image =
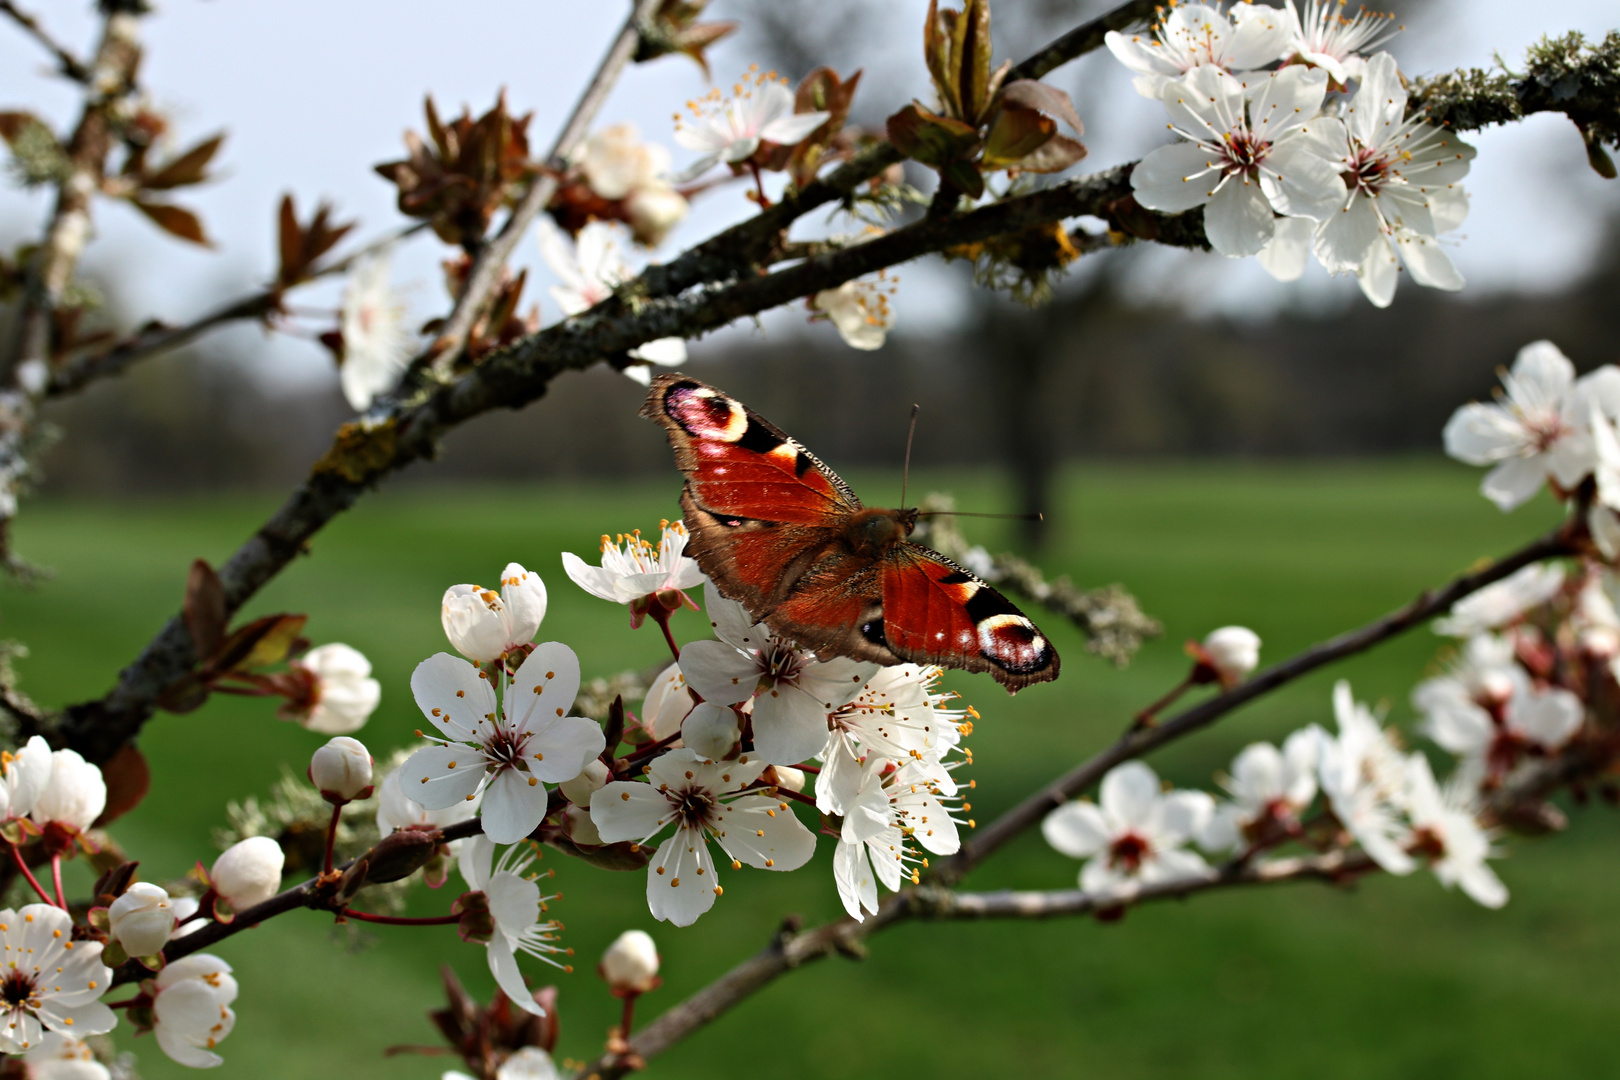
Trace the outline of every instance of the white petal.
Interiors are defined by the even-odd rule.
[[[1145,826],[1150,822],[1160,797],[1159,779],[1152,769],[1140,761],[1130,761],[1115,767],[1104,777],[1099,790],[1099,804],[1111,824],[1117,827]]]
[[[599,758],[605,748],[605,735],[597,722],[586,718],[569,716],[550,720],[546,724],[539,726],[526,745],[529,772],[541,781],[548,783],[565,783],[580,775],[588,763]]]
[[[613,781],[593,794],[590,804],[591,818],[604,841],[611,843],[624,841],[639,842],[647,839],[659,829],[672,812],[669,800],[650,784],[641,782]]]
[[[1374,245],[1380,242],[1380,228],[1371,200],[1358,195],[1346,206],[1329,214],[1316,234],[1315,253],[1324,266],[1332,273],[1346,273],[1355,271],[1363,262]]]
[[[795,765],[821,753],[827,743],[829,730],[828,710],[821,701],[792,685],[781,684],[761,692],[755,700],[753,716],[754,750],[770,764]]]
[[[1567,690],[1552,688],[1545,691],[1516,696],[1508,705],[1508,721],[1511,726],[1544,748],[1550,750],[1560,747],[1570,739],[1579,728],[1584,718],[1584,709],[1579,698]]]
[[[544,786],[538,783],[530,784],[530,777],[511,768],[502,768],[494,777],[486,789],[480,810],[485,834],[496,844],[516,844],[534,831],[545,817],[548,795]]]
[[[687,358],[686,342],[680,338],[664,338],[648,342],[630,351],[630,355],[638,359],[663,366],[674,366],[684,363]]]
[[[1307,218],[1287,217],[1276,220],[1273,238],[1258,254],[1259,263],[1276,280],[1285,282],[1297,280],[1302,276],[1308,263],[1316,230],[1314,222]]]
[[[564,716],[572,706],[580,686],[580,669],[577,654],[569,647],[559,642],[547,642],[537,645],[513,675],[506,705],[507,721],[515,729],[527,731],[537,730],[543,721]]]
[[[539,574],[528,571],[516,562],[507,565],[502,576],[502,597],[507,613],[509,639],[511,643],[531,642],[545,616],[547,608],[547,590]]]
[[[713,864],[702,836],[694,829],[682,828],[660,845],[649,864],[647,892],[650,911],[655,918],[668,921],[677,926],[689,926],[714,905],[718,885]]]
[[[1341,211],[1348,195],[1345,184],[1336,168],[1317,153],[1314,143],[1307,139],[1297,138],[1275,148],[1266,161],[1266,165],[1278,174],[1276,178],[1262,173],[1261,186],[1275,210],[1286,215],[1307,217],[1324,222]]]
[[[726,756],[737,743],[740,733],[740,726],[735,712],[729,706],[719,706],[706,701],[696,705],[683,721],[680,728],[682,744],[707,759],[717,761]]]
[[[1153,150],[1134,169],[1131,176],[1132,189],[1139,204],[1149,209],[1167,213],[1180,213],[1208,202],[1212,191],[1221,178],[1211,154],[1197,143],[1184,142]]]
[[[680,664],[688,686],[706,701],[718,705],[739,704],[753,696],[760,677],[759,660],[721,641],[694,641],[683,647]]]
[[[816,111],[786,116],[766,124],[759,132],[761,139],[786,146],[797,144],[825,123],[831,116],[830,112]]]
[[[864,921],[863,908],[875,914],[878,909],[878,897],[875,877],[869,864],[864,843],[841,843],[837,845],[833,861],[835,881],[840,898],[848,915],[857,921]]]
[[[1504,511],[1513,509],[1534,497],[1545,485],[1547,477],[1546,463],[1538,457],[1534,458],[1511,458],[1502,462],[1483,479],[1480,490]]]
[[[429,810],[442,810],[465,801],[476,792],[487,772],[485,761],[479,752],[463,744],[454,743],[447,746],[429,745],[417,750],[401,767],[401,782],[406,796]]]
[[[724,826],[718,842],[732,857],[757,868],[790,871],[804,865],[814,853],[816,838],[792,812],[789,803],[751,794],[727,804],[723,815]]]
[[[1358,284],[1369,301],[1376,307],[1387,308],[1392,301],[1397,287],[1400,264],[1393,247],[1387,240],[1382,238],[1368,252],[1357,272]]]
[[[597,566],[592,566],[573,553],[565,552],[561,554],[565,570],[570,579],[593,596],[616,603],[621,602],[614,586],[617,576]]]
[[[492,974],[501,991],[519,1008],[536,1016],[545,1016],[544,1010],[539,1007],[523,979],[512,945],[498,934],[486,947],[488,963]]]
[[[1042,821],[1042,834],[1049,844],[1059,852],[1074,858],[1088,858],[1104,850],[1112,840],[1112,830],[1099,807],[1087,802],[1070,801],[1050,812]]]
[[[446,653],[438,653],[420,663],[413,672],[411,680],[412,692],[418,706],[430,722],[447,737],[456,740],[479,742],[494,729],[489,717],[496,712],[495,692],[489,681],[471,663]]]
[[[1245,257],[1257,254],[1274,236],[1275,221],[1272,206],[1258,183],[1233,176],[1212,198],[1205,210],[1205,232],[1214,250],[1229,257]]]

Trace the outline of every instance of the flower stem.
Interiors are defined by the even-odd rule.
[[[422,917],[410,917],[375,914],[344,907],[340,912],[342,916],[365,922],[389,925],[416,926],[449,925],[459,922],[461,916],[453,915]]]
[[[29,869],[18,847],[12,845],[11,850],[14,861],[28,883],[45,903],[55,906],[63,906],[52,900]]]
[[[670,735],[651,743],[645,745],[625,756],[623,760],[627,762],[634,762],[666,748],[681,736],[678,730]]]
[[[654,599],[648,614],[659,626],[675,660],[680,661],[681,650],[674,638],[669,626],[669,620],[672,612],[665,608],[661,603]]]
[[[331,819],[327,831],[323,867],[323,873],[331,873],[334,868],[334,853],[335,837],[342,809],[341,803],[333,806]]]
[[[1191,673],[1164,695],[1136,714],[1131,730],[1138,730],[1153,726],[1157,714],[1175,701],[1194,685],[1193,676]]]
[[[51,860],[52,874],[57,906],[66,909],[68,905],[65,900],[61,874],[61,854],[53,854]]]
[[[628,1040],[632,1027],[633,1021],[634,1007],[639,994],[628,991],[624,996],[624,1001],[621,1019],[620,1030],[623,1037]]]

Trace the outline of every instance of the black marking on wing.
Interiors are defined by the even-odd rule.
[[[787,439],[771,430],[750,413],[746,429],[735,445],[747,451],[763,454],[769,453],[785,443]]]
[[[959,570],[954,570],[942,578],[938,579],[938,584],[945,585],[963,584],[964,583],[973,582],[977,580],[974,576],[966,572]]]
[[[805,473],[814,467],[815,462],[811,455],[801,447],[797,447],[797,454],[795,462],[795,475],[802,479]]]
[[[884,621],[881,617],[863,623],[860,628],[861,635],[869,642],[875,645],[887,648],[888,644],[885,634]]]
[[[993,589],[984,586],[965,602],[964,609],[969,618],[977,624],[988,618],[1000,615],[1010,614],[1022,616],[1022,612]]]

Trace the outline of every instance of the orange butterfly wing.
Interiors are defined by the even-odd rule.
[[[666,428],[687,482],[680,499],[691,538],[687,549],[719,589],[780,635],[820,653],[890,664],[915,661],[990,673],[1011,691],[1058,676],[1059,659],[1044,635],[996,590],[933,550],[897,541],[878,554],[862,554],[851,537],[860,520],[893,517],[897,536],[911,530],[904,512],[866,510],[841,479],[787,434],[725,394],[685,375],[667,374],[654,378],[643,414]]]

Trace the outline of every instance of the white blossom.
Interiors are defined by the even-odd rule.
[[[1532,498],[1550,477],[1563,489],[1571,490],[1593,471],[1597,461],[1591,426],[1594,405],[1612,417],[1620,413],[1620,370],[1608,365],[1577,380],[1573,364],[1549,341],[1537,341],[1520,349],[1512,369],[1502,376],[1506,398],[1494,404],[1471,403],[1456,410],[1443,431],[1447,454],[1469,464],[1496,466],[1483,480],[1481,491],[1503,510],[1510,510]]]
[[[815,293],[810,300],[810,307],[824,313],[850,347],[865,351],[878,349],[885,343],[887,333],[894,327],[895,313],[890,298],[896,291],[886,273],[873,280],[850,280],[834,288]]]
[[[1555,563],[1536,563],[1525,567],[1502,579],[1478,590],[1453,604],[1447,616],[1434,620],[1434,632],[1447,636],[1469,637],[1508,626],[1516,622],[1528,611],[1548,602],[1558,595],[1564,586],[1565,574],[1563,567]]]
[[[1460,227],[1468,209],[1468,200],[1459,183],[1477,152],[1447,129],[1427,124],[1422,115],[1406,117],[1407,94],[1392,56],[1381,52],[1368,64],[1359,90],[1344,112],[1345,125],[1325,131],[1324,137],[1343,138],[1332,147],[1348,190],[1347,202],[1316,229],[1315,250],[1319,259],[1331,273],[1358,272],[1363,290],[1377,306],[1386,306],[1392,300],[1399,255],[1417,283],[1454,292],[1464,283],[1435,237]]]
[[[386,248],[359,261],[351,272],[341,305],[340,326],[343,346],[339,377],[345,397],[356,411],[365,411],[378,396],[393,390],[410,363],[412,334],[406,323],[406,308],[390,284],[391,252]]]
[[[642,726],[657,739],[664,739],[680,730],[685,718],[695,707],[694,700],[686,688],[686,682],[678,663],[672,663],[653,682],[644,699],[640,719]]]
[[[167,965],[156,977],[157,994],[153,1004],[154,1034],[160,1049],[177,1063],[195,1068],[210,1068],[223,1064],[223,1058],[213,1051],[234,1027],[235,1015],[230,1006],[237,996],[238,986],[229,964],[215,956],[199,953],[179,959]]]
[[[1316,772],[1325,735],[1315,724],[1291,734],[1280,749],[1268,743],[1251,743],[1233,760],[1230,776],[1221,780],[1232,800],[1219,805],[1198,841],[1209,851],[1231,851],[1265,837],[1270,829],[1297,830],[1302,812],[1312,803],[1317,791]]]
[[[550,1057],[544,1050],[536,1046],[524,1046],[511,1053],[495,1070],[495,1080],[559,1080],[560,1075]],[[468,1074],[455,1070],[449,1070],[442,1074],[441,1080],[477,1080]]]
[[[660,957],[653,939],[644,931],[631,929],[622,933],[607,948],[598,967],[599,973],[612,989],[623,992],[642,993],[655,988],[659,983]]]
[[[537,225],[542,258],[560,282],[549,291],[567,317],[576,315],[610,298],[617,286],[632,276],[615,243],[616,229],[610,222],[594,221],[585,224],[572,243],[549,217],[542,216]],[[648,342],[628,351],[631,357],[651,364],[674,366],[686,361],[685,341],[679,338],[665,338]],[[650,384],[650,373],[644,365],[633,365],[624,370],[627,376],[645,385]]]
[[[732,97],[724,98],[717,87],[700,99],[688,103],[686,115],[676,114],[675,139],[681,146],[703,155],[676,178],[692,179],[717,163],[739,163],[753,155],[763,141],[788,147],[803,140],[829,119],[831,114],[822,110],[795,114],[795,99],[785,81],[773,73],[759,73],[756,66],[734,87]]]
[[[640,530],[611,539],[605,533],[601,538],[600,566],[592,566],[571,552],[562,552],[562,562],[569,578],[593,596],[616,603],[631,604],[662,593],[696,610],[696,606],[683,591],[704,583],[705,577],[697,562],[684,554],[689,537],[683,522],[660,521],[660,537],[657,546],[642,538]],[[640,626],[642,612],[632,609],[633,626]]]
[[[108,908],[109,931],[130,957],[150,957],[160,952],[170,939],[175,926],[175,914],[167,891],[152,883],[134,882]]]
[[[1578,696],[1557,687],[1536,688],[1522,673],[1513,679],[1511,695],[1502,700],[1467,698],[1435,679],[1419,687],[1413,702],[1427,714],[1423,732],[1436,743],[1460,759],[1459,771],[1475,778],[1501,776],[1514,767],[1527,751],[1550,752],[1563,746],[1575,735],[1584,720],[1585,710]]]
[[[579,663],[575,652],[559,642],[538,644],[517,671],[502,676],[504,703],[499,706],[491,676],[465,661],[442,652],[420,663],[410,682],[418,707],[443,737],[427,736],[432,744],[415,752],[402,769],[410,796],[427,809],[440,810],[483,794],[481,813],[485,833],[496,843],[511,844],[523,839],[544,820],[548,797],[545,784],[572,780],[605,748],[601,726],[590,719],[566,715],[579,690]]]
[[[1409,873],[1415,865],[1403,845],[1409,833],[1403,821],[1407,789],[1404,757],[1367,707],[1353,698],[1348,682],[1341,680],[1334,686],[1333,703],[1338,729],[1337,737],[1320,740],[1319,778],[1321,789],[1338,821],[1383,870],[1398,875]]]
[[[1151,36],[1110,31],[1104,36],[1107,47],[1120,62],[1137,74],[1132,85],[1143,97],[1159,100],[1166,84],[1176,81],[1196,67],[1206,64],[1236,75],[1262,68],[1281,58],[1290,41],[1283,11],[1251,3],[1236,3],[1225,13],[1218,5],[1190,4],[1175,5],[1154,27]]]
[[[285,856],[279,844],[268,836],[254,836],[240,841],[224,851],[215,861],[209,873],[209,881],[215,892],[230,904],[237,913],[273,897],[279,890]]]
[[[1132,172],[1131,181],[1138,202],[1150,209],[1176,214],[1204,205],[1206,233],[1213,249],[1232,258],[1259,254],[1275,236],[1276,214],[1322,221],[1345,204],[1346,188],[1331,160],[1329,147],[1343,139],[1341,120],[1320,115],[1328,77],[1316,70],[1295,65],[1265,76],[1249,89],[1235,77],[1213,66],[1199,66],[1181,80],[1165,84],[1162,94],[1174,131],[1187,141],[1154,150]]]
[[[103,962],[100,942],[72,940],[73,921],[66,911],[47,904],[31,904],[18,909],[0,910],[0,1038],[0,1053],[21,1054],[40,1044],[46,1030],[81,1038],[106,1033],[116,1025],[117,1017],[109,1007],[98,1000],[111,986],[112,970]]]
[[[330,801],[345,802],[368,797],[373,789],[373,759],[364,744],[348,736],[337,736],[313,752],[308,772],[309,778],[317,790]]]
[[[380,682],[371,677],[372,668],[368,659],[356,649],[341,643],[330,643],[312,649],[288,665],[295,671],[303,673],[309,681],[309,689],[277,712],[280,718],[294,721],[317,734],[340,735],[350,734],[363,726],[377,707],[381,696]]]
[[[946,793],[914,762],[894,762],[873,755],[862,763],[858,787],[845,804],[839,842],[834,859],[835,883],[847,913],[859,922],[864,920],[863,910],[876,914],[878,907],[876,883],[880,882],[891,891],[898,891],[903,881],[918,882],[917,872],[907,866],[919,861],[906,842],[912,839],[934,854],[951,855],[960,850],[960,838]]]
[[[100,769],[72,750],[53,751],[50,779],[35,801],[31,816],[36,823],[43,826],[53,823],[80,832],[89,828],[105,809],[107,789]]]
[[[26,816],[31,813],[37,800],[49,783],[53,769],[52,751],[44,739],[36,734],[15,751],[0,751],[0,819]]]
[[[1348,18],[1339,13],[1345,8],[1345,0],[1308,0],[1305,16],[1301,18],[1295,0],[1287,0],[1284,12],[1286,37],[1285,58],[1322,68],[1341,86],[1365,74],[1367,65],[1363,55],[1386,41],[1400,28],[1392,26],[1393,15],[1362,10]]]
[[[462,847],[457,865],[470,890],[484,893],[495,929],[486,949],[489,966],[498,986],[514,1005],[537,1016],[545,1015],[523,980],[516,958],[519,951],[557,967],[563,966],[550,957],[566,951],[555,943],[560,924],[542,917],[550,896],[543,896],[530,869],[538,857],[534,845],[525,842],[509,848],[495,861],[495,842],[481,834]]]
[[[1442,790],[1436,782],[1427,758],[1415,752],[1407,760],[1407,803],[1416,848],[1427,855],[1438,879],[1447,889],[1456,886],[1482,906],[1499,909],[1508,901],[1507,889],[1485,860],[1498,853],[1492,849],[1491,837],[1479,823],[1473,786],[1460,776]]]
[[[669,825],[675,831],[657,847],[648,866],[647,895],[653,917],[687,927],[711,907],[722,891],[707,844],[712,838],[732,860],[733,870],[745,862],[757,868],[785,871],[800,868],[813,854],[816,838],[769,788],[750,788],[764,770],[766,762],[745,755],[734,761],[712,763],[683,748],[659,757],[646,767],[647,782],[613,781],[594,794],[591,803],[591,817],[605,843],[629,841],[645,847]]]
[[[401,778],[404,766],[388,772],[377,787],[378,806],[376,820],[379,832],[383,837],[403,828],[440,829],[476,817],[480,803],[478,796],[471,800],[459,800],[446,807],[430,810],[422,806],[407,794]],[[453,851],[463,842],[451,841]]]
[[[854,699],[879,666],[838,656],[824,662],[773,635],[764,624],[753,624],[741,605],[721,597],[712,584],[705,584],[705,607],[719,640],[690,642],[682,649],[681,668],[691,689],[711,705],[731,705],[754,699],[753,732],[755,751],[768,764],[795,765],[820,753],[828,742],[828,714]]]
[[[595,194],[606,200],[623,202],[635,240],[646,246],[656,246],[673,227],[686,217],[689,209],[687,200],[669,183],[670,155],[663,146],[642,141],[634,124],[616,124],[593,134],[580,150],[578,164],[587,184]]]
[[[112,1074],[108,1067],[97,1060],[92,1050],[84,1041],[51,1031],[46,1031],[40,1042],[23,1055],[28,1080],[111,1080]]]
[[[826,814],[843,816],[863,783],[863,762],[869,757],[916,763],[947,794],[956,794],[944,757],[959,744],[966,719],[964,710],[946,707],[954,695],[935,691],[943,672],[939,666],[907,664],[882,667],[861,689],[860,694],[828,715],[832,731],[822,755],[823,765],[814,785],[818,810]]]
[[[475,584],[457,584],[445,592],[441,607],[441,622],[448,639],[456,650],[475,662],[491,662],[514,648],[531,643],[547,611],[547,592],[541,577],[514,562],[508,564],[502,574],[499,594]]]
[[[1206,828],[1213,812],[1213,800],[1206,793],[1194,791],[1161,792],[1158,776],[1146,764],[1133,760],[1115,767],[1102,779],[1098,802],[1068,801],[1047,815],[1042,823],[1042,834],[1053,848],[1070,857],[1087,860],[1080,873],[1080,887],[1089,893],[1120,893],[1128,897],[1140,886],[1208,876],[1212,871],[1202,857],[1184,846]]]

